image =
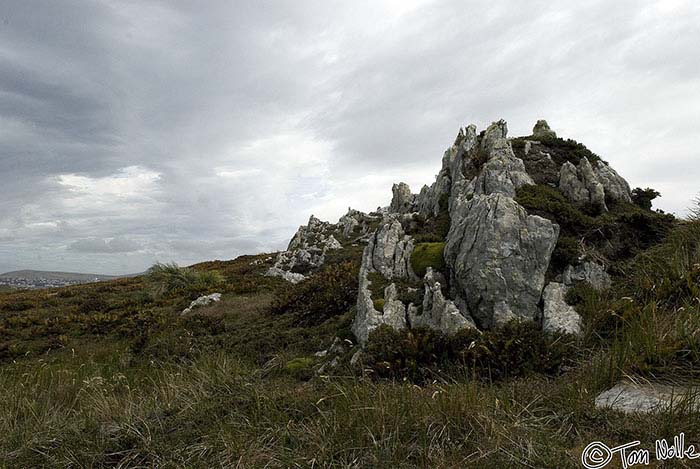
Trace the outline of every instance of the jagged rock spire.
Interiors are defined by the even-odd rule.
[[[546,120],[538,120],[533,129],[532,133],[533,137],[538,138],[556,138],[557,136],[555,132],[550,128]]]

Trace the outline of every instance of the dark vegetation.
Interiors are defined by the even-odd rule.
[[[491,382],[508,378],[515,378],[539,373],[549,375],[559,374],[567,363],[572,363],[575,353],[574,341],[570,338],[543,333],[537,325],[513,322],[498,330],[487,331],[465,330],[450,338],[435,331],[424,329],[398,331],[386,326],[381,326],[371,333],[365,362],[376,375],[385,378],[409,378],[414,382],[423,383],[433,381],[436,377],[460,374],[482,381]]]
[[[661,195],[659,192],[651,188],[642,189],[640,188],[635,188],[632,192],[632,199],[633,203],[643,209],[648,210],[652,210],[652,201]]]
[[[547,218],[560,225],[560,238],[553,254],[550,269],[552,273],[560,273],[565,266],[585,254],[592,252],[614,271],[619,267],[620,263],[633,257],[642,251],[662,242],[678,221],[671,215],[647,210],[634,205],[622,202],[610,204],[609,211],[595,216],[569,202],[558,190],[544,185],[528,185],[517,189],[516,200],[530,213]]]
[[[348,311],[356,303],[358,288],[359,261],[355,260],[336,264],[330,264],[323,267],[320,273],[287,289],[273,302],[271,310],[273,314],[297,314],[301,325],[308,325],[319,324],[334,316],[341,315]]]
[[[556,137],[534,137],[530,136],[512,139],[511,142],[514,150],[517,154],[523,149],[527,141],[536,141],[543,147],[541,151],[548,152],[558,167],[559,167],[565,162],[569,161],[575,165],[579,163],[582,158],[587,158],[592,165],[598,161],[604,161],[599,156],[591,151],[584,145],[572,139],[564,139]]]

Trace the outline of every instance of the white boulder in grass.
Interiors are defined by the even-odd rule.
[[[195,300],[191,302],[188,308],[184,309],[181,313],[181,315],[185,315],[190,313],[194,309],[212,304],[220,301],[222,294],[220,293],[211,293],[213,294],[201,296]]]

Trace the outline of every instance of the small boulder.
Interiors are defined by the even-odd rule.
[[[201,296],[195,300],[191,302],[188,308],[184,309],[181,313],[181,315],[185,315],[191,313],[194,309],[209,305],[213,303],[219,302],[221,298],[221,293],[211,293],[213,294]]]
[[[628,414],[657,412],[667,410],[675,405],[684,404],[689,404],[692,408],[697,409],[700,402],[697,396],[697,390],[688,387],[664,385],[647,383],[620,382],[612,388],[601,393],[595,398],[595,406],[599,409],[610,409]]]

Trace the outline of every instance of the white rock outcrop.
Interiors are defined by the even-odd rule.
[[[556,134],[549,126],[546,120],[538,120],[533,128],[532,135],[536,138],[557,138]]]
[[[514,155],[511,144],[507,139],[507,124],[501,120],[488,127],[481,142],[481,152],[488,156],[474,184],[474,192],[479,195],[486,195],[496,193],[504,194],[509,197],[515,197],[516,189],[526,184],[534,185],[533,181],[526,171],[523,161]]]
[[[414,212],[416,196],[412,194],[409,186],[405,183],[401,182],[401,183],[393,185],[392,190],[393,197],[388,210],[393,213],[410,213]]]
[[[442,292],[442,286],[440,280],[444,283],[444,279],[438,279],[438,275],[429,266],[424,278],[425,292],[422,306],[422,310],[418,314],[418,308],[409,306],[408,311],[409,320],[411,327],[423,327],[437,330],[447,335],[451,335],[467,328],[477,328],[471,317],[466,317],[457,307],[453,301],[445,297]]]
[[[191,302],[188,308],[184,309],[181,313],[181,315],[186,315],[190,313],[195,309],[202,307],[207,306],[220,301],[222,294],[220,293],[213,293],[209,295],[204,295],[199,297],[195,300]]]
[[[352,325],[352,329],[359,343],[364,345],[372,331],[384,323],[398,330],[406,328],[406,307],[397,297],[396,285],[393,283],[385,288],[382,311],[378,311],[375,306],[371,291],[371,281],[368,274],[375,272],[387,279],[406,279],[416,275],[412,273],[410,265],[410,257],[414,246],[412,238],[406,235],[400,222],[398,214],[389,214],[371,238],[363,253],[362,263],[360,268],[357,306],[357,312]]]
[[[594,167],[586,157],[582,157],[577,167],[568,161],[563,164],[560,171],[559,188],[564,195],[572,202],[576,204],[590,204],[599,208],[603,211],[607,211],[606,198],[618,201],[631,202],[631,191],[628,183],[621,177],[608,165],[602,161],[596,161]]]
[[[537,319],[540,314],[538,306],[544,285],[546,271],[559,234],[559,226],[542,217],[530,215],[511,198],[499,193],[484,196],[475,196],[459,212],[457,217],[453,217],[445,249],[445,259],[450,268],[452,295],[457,304],[464,304],[480,327],[490,328],[512,319]]]
[[[580,316],[576,311],[573,306],[568,305],[565,300],[565,296],[568,288],[563,283],[552,282],[547,285],[543,292],[543,330],[549,332],[554,332],[565,333],[575,335],[580,335],[582,330],[582,321]]]
[[[311,214],[308,224],[300,227],[291,240],[286,251],[280,252],[274,264],[264,275],[284,278],[291,283],[298,283],[306,278],[302,272],[307,272],[321,266],[325,260],[326,253],[330,250],[342,249],[342,246],[332,233],[337,230],[337,226],[320,220]]]
[[[607,207],[605,203],[605,192],[604,187],[599,181],[590,163],[587,158],[582,157],[577,167],[568,161],[563,164],[560,171],[559,189],[570,201],[576,204],[589,204],[603,211],[607,211]]]

